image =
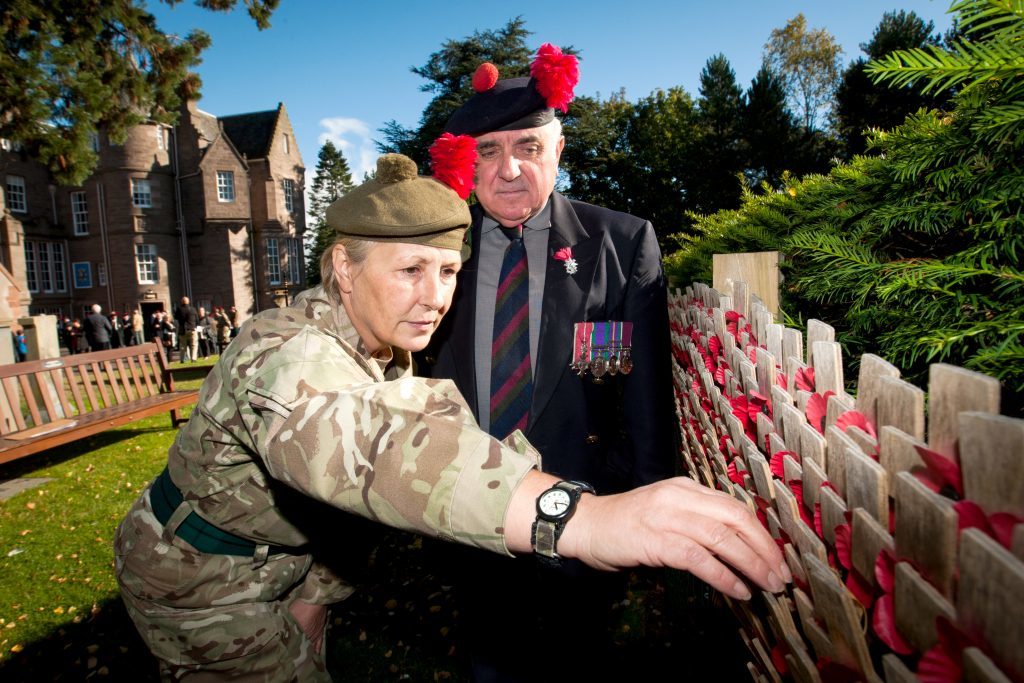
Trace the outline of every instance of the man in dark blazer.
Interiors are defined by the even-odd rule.
[[[674,474],[675,438],[666,293],[660,252],[651,223],[640,218],[569,199],[554,191],[559,157],[565,141],[550,101],[539,93],[535,78],[502,79],[472,97],[448,120],[447,133],[473,135],[477,141],[476,205],[472,207],[473,222],[465,240],[471,251],[460,274],[451,313],[445,318],[421,360],[424,374],[453,379],[485,429],[489,429],[491,351],[497,283],[508,238],[497,228],[522,226],[529,276],[529,324],[532,392],[523,434],[541,452],[543,471],[591,484],[598,494],[618,493]],[[624,581],[569,562],[555,569],[530,557],[512,560],[462,552],[456,556],[456,588],[460,601],[460,628],[467,637],[475,680],[532,680],[554,678],[561,669],[572,678],[608,675],[610,600],[624,588]],[[589,370],[580,375],[572,368],[575,323],[605,321],[632,322],[632,371],[595,377]]]

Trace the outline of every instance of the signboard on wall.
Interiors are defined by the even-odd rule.
[[[91,288],[92,286],[91,262],[73,262],[72,266],[74,286],[76,289]]]

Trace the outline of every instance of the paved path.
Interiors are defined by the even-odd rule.
[[[21,492],[43,484],[53,480],[51,478],[20,478],[4,481],[0,481],[0,500],[6,500]]]

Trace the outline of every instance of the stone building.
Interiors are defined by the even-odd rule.
[[[131,129],[124,144],[112,144],[102,132],[93,139],[99,160],[93,174],[79,187],[56,186],[44,166],[20,153],[15,142],[1,141],[0,162],[4,190],[0,213],[0,280],[8,279],[6,299],[14,317],[49,313],[81,318],[94,303],[119,313],[139,307],[145,317],[157,308],[172,312],[182,296],[189,296],[197,307],[236,306],[243,320],[260,310],[286,304],[304,285],[302,237],[305,230],[304,165],[283,103],[273,110],[221,117],[199,110],[194,101],[183,106],[178,125],[142,124]]]

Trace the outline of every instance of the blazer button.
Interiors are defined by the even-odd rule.
[[[584,442],[589,445],[598,443],[600,439],[598,435],[594,434],[591,434],[584,438]]]
[[[427,364],[432,365],[436,364],[436,358],[428,355],[424,357],[424,362]]]

